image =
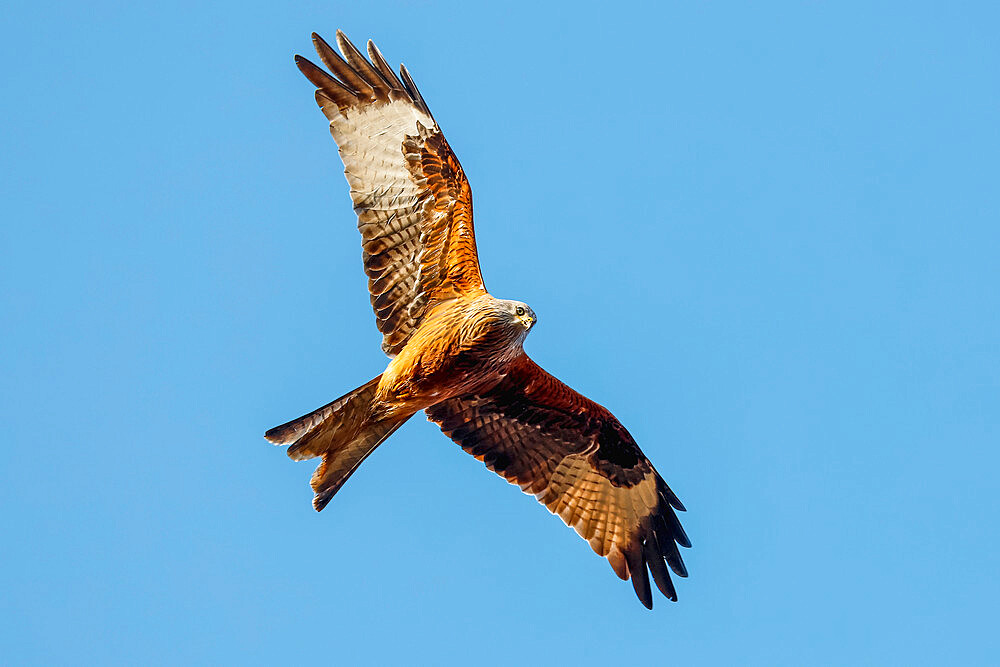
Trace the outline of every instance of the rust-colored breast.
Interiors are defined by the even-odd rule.
[[[410,412],[425,408],[450,398],[495,385],[510,361],[520,350],[519,343],[499,340],[489,321],[489,308],[483,306],[494,299],[486,294],[476,297],[462,296],[440,303],[426,316],[400,353],[392,360],[383,375],[377,393],[377,400],[385,405],[389,413]]]

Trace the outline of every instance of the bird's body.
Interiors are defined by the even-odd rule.
[[[534,496],[576,530],[622,579],[631,579],[641,602],[652,607],[648,573],[665,596],[677,599],[667,566],[680,576],[687,576],[677,546],[691,546],[674,512],[684,508],[625,429],[611,413],[546,373],[524,353],[523,344],[537,317],[525,303],[493,298],[483,284],[473,230],[471,189],[459,163],[404,67],[398,78],[370,41],[366,59],[338,30],[337,39],[343,58],[315,34],[316,51],[335,77],[303,58],[295,57],[300,70],[317,86],[316,97],[341,152],[362,239],[364,264],[383,349],[392,359],[381,375],[311,413],[266,432],[267,439],[288,446],[288,455],[295,460],[323,458],[312,479],[315,509],[322,510],[368,455],[420,409],[455,442],[510,482]]]
[[[377,416],[407,416],[448,399],[467,394],[495,385],[511,362],[523,351],[522,342],[536,319],[525,305],[496,299],[485,293],[472,297],[460,297],[443,302],[426,315],[397,356],[392,359],[382,375],[376,392],[373,413]],[[526,315],[518,317],[515,308],[523,308]]]

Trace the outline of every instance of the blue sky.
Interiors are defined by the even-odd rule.
[[[995,659],[1000,441],[1000,196],[1000,14],[993,3],[496,3],[108,3],[12,3],[2,10],[0,298],[0,409],[6,442],[0,469],[4,530],[0,575],[0,651],[10,663],[498,664],[513,660],[555,664],[983,664]],[[494,295],[530,302],[540,319],[525,347],[545,368],[617,413],[690,510],[681,518],[694,544],[676,605],[659,598],[651,613],[572,530],[473,460],[422,419],[412,420],[367,462],[321,515],[310,509],[309,464],[293,463],[261,437],[266,429],[318,406],[376,375],[384,365],[362,275],[357,231],[335,146],[291,55],[310,52],[309,32],[331,35],[340,26],[358,43],[372,36],[391,62],[405,61],[471,178],[484,277]]]

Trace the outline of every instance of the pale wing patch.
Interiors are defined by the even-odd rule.
[[[614,550],[624,551],[634,538],[638,528],[657,506],[657,499],[655,475],[651,474],[634,487],[617,487],[595,470],[585,454],[573,454],[564,458],[555,469],[547,487],[535,495],[549,510],[558,515],[582,537],[589,542],[594,551],[603,557],[610,557]]]
[[[415,327],[420,316],[420,259],[424,246],[421,238],[427,193],[415,182],[408,166],[403,146],[406,139],[437,128],[433,119],[406,100],[340,109],[334,104],[324,104],[323,111],[330,120],[331,134],[338,145],[363,240],[364,260],[369,279],[369,291],[379,330],[384,333],[383,348],[391,357]]]
[[[422,192],[412,180],[403,152],[403,143],[406,137],[419,135],[418,123],[426,129],[436,128],[434,121],[408,102],[391,102],[351,108],[342,113],[335,105],[327,105],[323,109],[330,119],[331,134],[338,144],[355,206],[370,210],[397,210],[415,204]]]

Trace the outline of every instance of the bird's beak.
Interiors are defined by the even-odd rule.
[[[530,316],[523,316],[520,318],[523,325],[526,329],[530,329],[534,325],[537,320],[537,318]]]

